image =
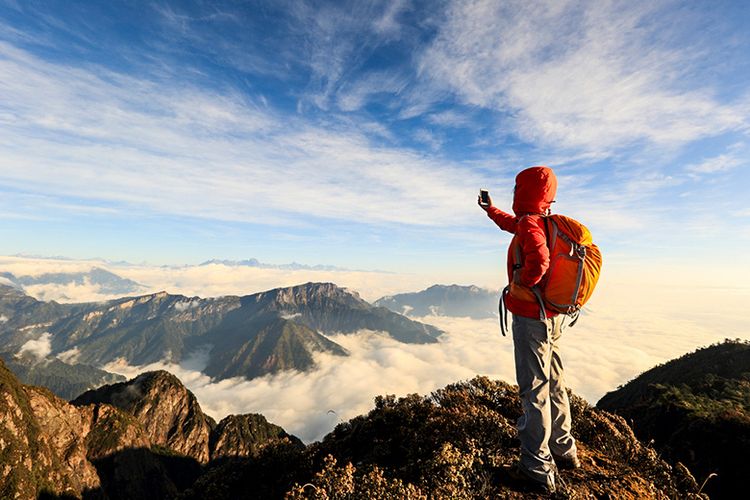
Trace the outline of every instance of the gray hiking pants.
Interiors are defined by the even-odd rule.
[[[534,478],[543,483],[554,485],[554,468],[553,455],[557,457],[570,457],[576,455],[576,445],[571,433],[571,416],[568,396],[564,385],[563,368],[558,345],[561,335],[562,315],[544,321],[514,315],[512,325],[516,372],[523,412],[517,423],[518,432],[521,443],[521,454],[520,465]]]

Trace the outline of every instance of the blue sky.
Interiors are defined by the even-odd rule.
[[[477,189],[488,187],[498,207],[509,209],[514,173],[525,167],[543,163],[555,168],[561,183],[555,208],[588,224],[605,254],[606,263],[626,274],[643,267],[678,272],[699,267],[701,276],[748,274],[746,249],[750,241],[750,174],[750,3],[741,1],[649,2],[402,1],[344,2],[266,1],[105,1],[0,1],[0,252],[179,264],[254,257],[270,263],[296,262],[407,272],[475,276],[500,270],[507,241],[475,205]]]

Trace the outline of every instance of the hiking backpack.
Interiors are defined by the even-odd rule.
[[[573,326],[577,320],[581,309],[591,296],[599,278],[602,262],[601,252],[593,242],[590,232],[583,224],[567,216],[555,214],[543,217],[550,256],[549,267],[539,284],[531,289],[540,305],[540,320],[546,320],[546,309],[570,316],[572,320],[569,326]],[[507,286],[500,298],[500,316],[502,332],[505,336],[507,313],[504,309],[504,296],[510,291]],[[514,267],[520,266],[521,256],[517,246]]]

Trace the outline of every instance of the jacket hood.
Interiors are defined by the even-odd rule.
[[[524,214],[543,214],[548,210],[556,195],[557,185],[557,180],[553,170],[545,166],[534,166],[521,171],[516,177],[514,194],[513,209],[516,216],[520,216]]]

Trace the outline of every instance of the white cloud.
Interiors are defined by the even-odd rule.
[[[416,345],[402,344],[386,337],[363,333],[352,336],[332,336],[352,354],[345,358],[323,355],[315,357],[319,368],[309,373],[287,372],[251,380],[235,379],[213,382],[199,371],[203,365],[194,359],[189,366],[160,363],[139,367],[130,367],[123,363],[109,364],[106,369],[131,377],[143,371],[163,368],[175,373],[194,392],[205,411],[217,419],[229,414],[257,412],[307,441],[319,439],[339,422],[369,411],[376,395],[417,393],[426,394],[449,383],[482,374],[511,382],[515,381],[512,337],[501,337],[497,320],[479,320],[430,316],[421,319],[448,332],[434,345]],[[567,384],[593,404],[605,393],[653,366],[724,338],[749,338],[742,306],[750,297],[750,289],[689,289],[685,287],[654,287],[646,294],[642,287],[609,282],[600,289],[578,324],[564,332],[561,344]]]
[[[746,160],[733,154],[723,154],[713,158],[708,159],[699,163],[687,166],[686,169],[689,173],[699,176],[707,174],[715,174],[732,170],[744,164]]]
[[[177,311],[182,312],[192,309],[200,305],[200,301],[196,300],[190,300],[184,301],[174,303],[173,306]]]
[[[8,321],[9,318],[8,317],[4,315],[0,315],[0,323],[4,323]]]
[[[665,146],[673,146],[747,126],[747,111],[718,101],[708,89],[686,88],[682,76],[695,54],[695,48],[658,46],[654,34],[668,35],[678,22],[679,11],[661,12],[659,2],[540,2],[476,0],[467,2],[453,2],[435,41],[421,56],[420,69],[429,85],[441,86],[452,91],[466,103],[511,114],[504,127],[533,142],[604,152],[643,140]]]
[[[384,93],[396,95],[399,93],[407,86],[408,82],[404,76],[397,73],[379,72],[374,72],[361,77],[354,81],[343,84],[336,95],[338,107],[344,111],[354,111],[358,110],[368,103],[374,95]]]
[[[18,352],[19,355],[27,353],[31,354],[39,360],[46,358],[52,351],[51,344],[51,334],[47,332],[43,332],[37,339],[30,340],[23,344]]]
[[[80,355],[80,351],[76,346],[70,349],[56,354],[56,357],[62,361],[69,364],[73,364],[77,363]]]
[[[121,265],[95,260],[84,261],[22,257],[0,256],[0,270],[18,275],[38,276],[45,273],[86,272],[95,267],[105,269],[121,277],[130,279],[144,285],[143,294],[161,291],[189,296],[210,297],[229,295],[245,295],[280,287],[286,287],[308,282],[332,282],[360,293],[365,300],[375,300],[385,295],[423,288],[433,283],[435,276],[412,274],[394,274],[385,272],[363,271],[298,269],[294,270],[218,264],[183,266]],[[79,285],[38,284],[26,287],[24,291],[41,300],[54,300],[62,302],[88,302],[114,299],[121,295],[103,294],[99,287],[86,283]],[[191,301],[175,304],[177,309],[190,307]]]
[[[266,108],[234,93],[223,94],[189,87],[176,88],[162,83],[120,75],[96,67],[76,68],[48,62],[6,43],[0,43],[0,87],[8,105],[0,120],[0,130],[4,137],[0,167],[1,184],[51,198],[79,198],[85,206],[106,203],[109,210],[126,210],[268,224],[302,225],[316,217],[351,220],[355,205],[357,223],[402,223],[418,225],[459,225],[477,216],[463,200],[481,182],[475,175],[449,163],[427,158],[413,152],[373,146],[364,134],[347,125],[310,125],[300,118],[281,119]],[[430,197],[413,197],[417,183]],[[279,192],[295,203],[279,205]]]

